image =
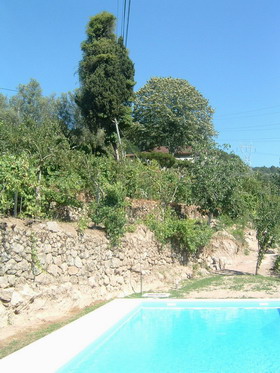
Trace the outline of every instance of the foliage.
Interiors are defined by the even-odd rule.
[[[257,231],[258,247],[258,257],[256,267],[256,275],[258,271],[264,256],[268,249],[276,245],[280,237],[279,233],[280,227],[280,200],[279,196],[268,192],[261,194],[259,201],[255,219],[255,226]]]
[[[213,233],[210,227],[198,221],[191,219],[180,219],[168,209],[164,211],[163,219],[158,219],[158,217],[151,215],[148,217],[146,222],[149,227],[155,234],[158,240],[163,243],[169,242],[175,247],[185,251],[189,254],[197,254],[209,241]]]
[[[138,123],[133,130],[136,144],[140,145],[142,150],[149,150],[157,146],[166,146],[172,154],[183,147],[190,146],[194,147],[211,142],[211,137],[215,135],[212,122],[213,109],[209,105],[207,100],[192,86],[185,80],[181,79],[167,78],[151,78],[146,85],[137,92],[134,104],[133,114],[134,120]]]
[[[280,255],[278,255],[274,263],[274,265],[273,269],[275,273],[280,274]]]
[[[99,200],[92,203],[91,206],[91,213],[90,213],[92,221],[98,224],[104,224],[105,230],[110,240],[113,245],[117,245],[121,236],[124,234],[126,221],[126,210],[125,191],[120,183],[114,183],[116,184],[106,186],[106,190],[103,190],[104,194]]]
[[[32,161],[25,152],[20,156],[14,156],[16,155],[5,153],[0,158],[0,183],[1,187],[0,194],[0,213],[6,215],[10,215],[12,211],[17,213],[18,211],[23,214],[34,216],[36,214],[40,214],[40,206],[38,206],[35,196],[35,189],[38,184],[36,170]],[[17,199],[21,200],[19,206],[17,206]]]
[[[42,90],[38,81],[31,79],[29,83],[25,85],[21,84],[18,87],[18,94],[12,97],[9,102],[10,106],[17,114],[17,123],[23,123],[21,122],[40,125],[44,123],[46,119],[50,120],[54,120],[56,117],[56,99],[52,96],[48,97],[42,96]]]
[[[139,159],[146,161],[149,160],[154,160],[158,162],[161,167],[165,167],[170,168],[175,165],[176,161],[175,157],[172,154],[155,152],[142,152],[136,155],[140,158]]]
[[[134,82],[134,67],[132,62],[129,58],[127,49],[124,47],[122,38],[117,39],[114,32],[116,18],[108,12],[103,12],[91,18],[87,28],[87,40],[82,43],[83,58],[80,63],[79,72],[81,87],[77,95],[76,101],[79,106],[88,127],[92,132],[96,133],[98,129],[103,129],[106,133],[108,141],[115,143],[115,129],[114,120],[118,120],[121,131],[131,124],[130,103],[132,98]]]
[[[126,186],[127,196],[131,198],[142,198],[156,200],[160,200],[166,204],[176,201],[177,202],[186,202],[190,200],[190,179],[179,169],[167,168],[169,169],[161,169],[156,161],[152,161],[148,164],[144,164],[138,160],[136,160],[123,162],[114,169],[117,171],[115,177]]]
[[[239,241],[242,246],[247,246],[247,243],[245,237],[244,226],[235,226],[231,231],[232,234],[237,241]]]
[[[242,188],[241,190],[242,180],[249,171],[248,167],[244,164],[238,156],[226,153],[227,152],[214,148],[201,151],[196,157],[191,169],[192,179],[192,188],[195,203],[201,207],[204,211],[208,212],[209,217],[225,214],[235,218],[244,213],[243,209]]]

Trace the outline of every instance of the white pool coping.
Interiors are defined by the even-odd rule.
[[[0,372],[6,372],[51,373],[55,372],[72,358],[124,317],[141,303],[141,299],[117,299],[109,303],[80,318],[21,349],[0,360]]]
[[[204,303],[223,302],[227,303],[234,302],[247,304],[248,302],[259,303],[259,308],[265,308],[271,302],[279,302],[279,305],[272,307],[280,308],[280,299],[165,299],[145,299],[116,299],[63,327],[0,360],[0,372],[54,373],[71,359],[104,333],[137,307],[147,302],[166,302],[170,305],[177,305],[183,302],[188,303],[195,302]]]

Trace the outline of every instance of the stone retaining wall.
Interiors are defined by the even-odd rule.
[[[75,307],[83,307],[97,300],[127,295],[134,292],[140,292],[141,283],[140,279],[142,275],[143,291],[153,290],[167,284],[171,286],[190,275],[189,270],[186,266],[186,258],[167,247],[162,247],[155,241],[153,233],[144,226],[139,226],[135,232],[126,234],[119,247],[112,249],[102,230],[90,229],[79,235],[73,225],[53,222],[39,223],[26,222],[14,219],[1,220],[0,227],[0,326],[20,323],[23,317],[43,319],[51,315],[55,315]]]

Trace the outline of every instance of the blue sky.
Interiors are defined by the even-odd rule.
[[[280,0],[131,0],[130,22],[128,32],[128,46],[131,58],[135,64],[137,85],[136,90],[143,86],[153,76],[170,76],[187,80],[204,95],[215,110],[214,125],[219,134],[216,142],[230,144],[232,150],[253,166],[279,166],[280,158],[280,99],[279,95],[280,79]],[[0,31],[1,49],[0,72],[0,87],[14,89],[20,84],[27,84],[32,77],[39,81],[45,95],[70,91],[79,87],[77,71],[81,57],[80,44],[85,38],[86,25],[90,17],[104,10],[114,13],[119,19],[117,32],[121,30],[122,8],[125,0],[2,0],[0,4]],[[3,94],[12,95],[10,91],[0,90]]]

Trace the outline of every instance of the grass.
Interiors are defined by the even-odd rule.
[[[39,339],[64,326],[70,323],[105,304],[108,301],[99,302],[78,311],[73,315],[66,318],[59,322],[55,322],[47,325],[49,326],[42,327],[37,330],[33,331],[29,331],[23,332],[20,336],[16,336],[9,342],[0,342],[0,359],[18,350]]]
[[[215,275],[215,276],[203,278],[202,279],[192,280],[185,282],[180,289],[170,291],[172,297],[178,298],[182,298],[187,297],[189,293],[204,291],[212,291],[217,289],[223,289],[229,291],[235,291],[244,292],[246,297],[246,291],[251,290],[249,291],[264,292],[268,293],[275,291],[280,284],[280,279],[275,277],[268,277],[257,275],[258,276],[250,275],[243,275],[227,276]]]
[[[162,291],[170,293],[170,298],[188,298],[190,294],[195,298],[201,298],[200,293],[201,292],[209,291],[209,293],[215,290],[222,290],[240,292],[240,297],[244,298],[249,297],[245,294],[249,291],[252,292],[263,292],[269,295],[275,293],[280,285],[280,278],[274,277],[267,277],[259,275],[234,275],[230,276],[226,275],[216,275],[212,276],[195,279],[184,281],[178,289],[164,290]],[[129,298],[140,298],[143,296],[139,293],[136,293],[129,296]]]

